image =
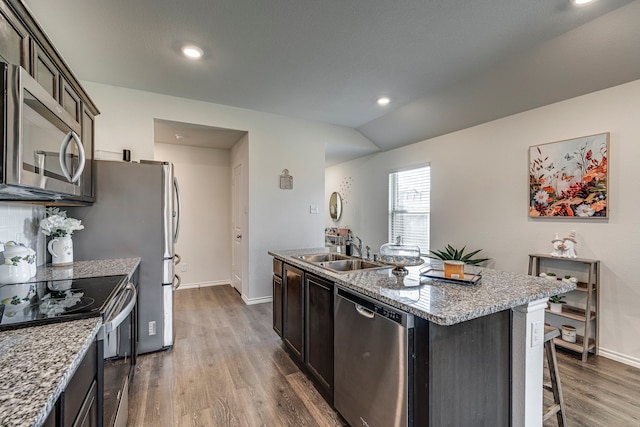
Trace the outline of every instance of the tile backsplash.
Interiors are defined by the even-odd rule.
[[[38,230],[39,221],[45,217],[45,207],[41,205],[10,202],[0,202],[0,242],[13,241],[24,244],[37,252],[37,265],[43,265],[46,260],[45,248],[46,240],[45,236]]]

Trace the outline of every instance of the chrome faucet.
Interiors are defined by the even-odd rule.
[[[357,236],[354,238],[358,240],[358,245],[352,245],[354,250],[358,249],[357,250],[358,254],[357,256],[361,258],[363,257],[362,253],[363,245],[362,240]]]

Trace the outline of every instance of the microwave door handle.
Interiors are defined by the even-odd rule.
[[[59,152],[59,161],[62,173],[68,181],[71,181],[71,176],[67,167],[65,160],[67,153],[68,147],[72,137],[73,132],[69,132],[62,141]]]
[[[132,311],[136,303],[137,299],[137,292],[134,285],[130,282],[126,285],[125,289],[131,291],[132,295],[131,301],[116,315],[109,321],[104,324],[104,333],[107,334],[118,328],[120,325],[127,317]]]
[[[177,204],[177,210],[176,227],[173,239],[174,243],[177,243],[178,238],[180,229],[181,217],[181,199],[179,187],[177,178],[174,177],[174,181],[173,184],[175,189]]]
[[[75,173],[71,179],[71,183],[76,183],[80,178],[85,168],[86,160],[85,151],[82,142],[79,137],[76,133],[72,131],[71,133],[72,137],[76,144],[78,148],[79,158],[79,163],[78,168]]]
[[[81,175],[84,169],[86,160],[85,153],[82,143],[78,135],[74,131],[70,131],[65,137],[62,142],[60,150],[60,155],[59,159],[62,172],[69,182],[73,184],[77,182]],[[79,164],[78,168],[72,177],[70,174],[66,164],[64,160],[67,154],[69,145],[72,140],[74,141],[78,148],[79,156]]]

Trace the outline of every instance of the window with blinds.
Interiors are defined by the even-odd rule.
[[[429,250],[430,232],[430,166],[401,171],[389,174],[389,242],[396,242],[398,237],[401,236],[403,244],[410,244],[419,246],[422,254],[427,254]]]

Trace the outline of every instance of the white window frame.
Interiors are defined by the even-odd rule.
[[[390,242],[395,242],[398,235],[402,235],[402,242],[406,244],[419,246],[422,254],[425,255],[429,253],[430,241],[430,202],[431,184],[430,179],[431,173],[430,164],[424,164],[389,172],[388,179],[389,184],[388,203],[388,236]],[[426,223],[425,227],[416,231],[415,225],[413,230],[402,229],[399,233],[398,231],[397,218],[401,216],[421,216]],[[417,179],[413,184],[424,187],[416,189],[416,197],[418,197],[415,203],[407,202],[403,203],[398,197],[410,197],[406,189],[404,191],[398,188],[400,178],[404,180],[399,185],[411,185],[411,179]],[[426,169],[426,177],[419,178],[411,177],[411,173],[414,173],[421,169]]]

